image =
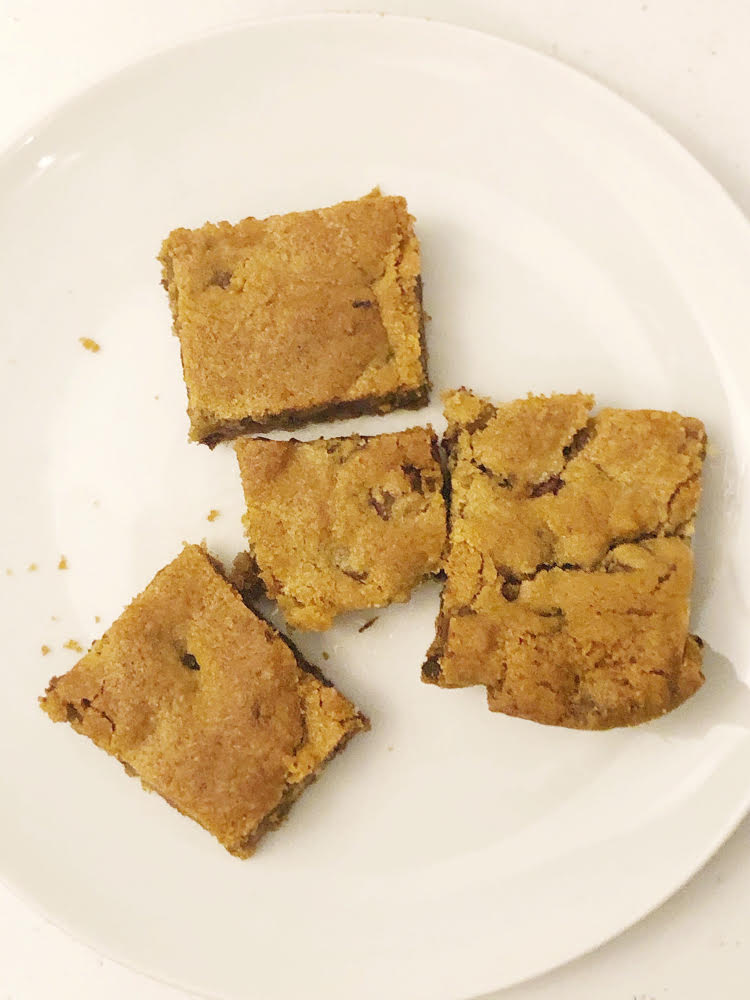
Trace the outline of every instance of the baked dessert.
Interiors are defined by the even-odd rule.
[[[198,230],[177,229],[164,241],[159,258],[180,344],[192,438],[213,446],[218,440],[242,433],[424,405],[429,394],[422,308],[419,244],[403,197],[385,197],[377,189],[360,199],[317,210],[230,223],[207,224]]]
[[[145,589],[93,647],[67,674],[52,679],[40,705],[54,721],[66,721],[124,764],[126,769],[184,814],[201,824],[235,856],[250,856],[263,834],[281,823],[295,799],[356,732],[370,727],[366,718],[290,647],[283,637],[249,609],[200,547],[188,545]]]
[[[637,724],[675,708],[702,685],[701,642],[687,631],[693,559],[689,542],[699,497],[706,438],[702,422],[676,413],[606,409],[592,417],[593,397],[582,394],[532,397],[496,406],[464,389],[445,394],[451,492],[446,578],[435,639],[422,670],[423,680],[445,687],[487,686],[489,709],[545,723],[589,730]]]
[[[335,616],[343,611],[381,606],[407,600],[414,587],[439,569],[447,529],[441,462],[433,429],[418,427],[401,432],[368,437],[358,435],[307,442],[241,438],[235,444],[247,506],[244,522],[252,556],[250,580],[259,579],[269,597],[277,601],[290,624],[303,629],[323,630],[330,627]]]

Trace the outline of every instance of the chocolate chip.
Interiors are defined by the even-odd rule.
[[[458,427],[447,430],[442,439],[442,447],[445,453],[447,460],[451,458],[456,448],[460,434],[460,431]]]
[[[569,460],[577,455],[583,449],[590,439],[592,431],[590,426],[587,425],[577,431],[574,435],[569,445],[563,447],[563,455],[566,460]]]
[[[196,659],[193,655],[189,653],[185,653],[182,657],[182,662],[184,666],[191,670],[200,670],[200,666]]]
[[[564,479],[563,481],[560,476],[554,475],[531,487],[529,494],[531,498],[537,498],[549,494],[556,495],[565,484]]]
[[[358,632],[361,633],[365,631],[371,627],[378,620],[378,616],[374,616],[367,621],[361,626],[359,627]]]
[[[605,573],[633,572],[633,567],[619,562],[615,559],[611,559],[604,564]]]
[[[404,474],[409,481],[412,490],[421,494],[424,494],[424,487],[422,477],[422,470],[414,465],[407,464],[402,466],[402,470]]]
[[[342,568],[341,570],[344,574],[353,579],[357,582],[362,583],[366,581],[369,575],[367,571],[358,572],[354,570],[346,568]]]
[[[481,472],[488,477],[498,486],[505,489],[510,489],[513,485],[513,480],[509,477],[504,477],[496,473],[485,465],[472,460],[472,464]]]
[[[488,403],[482,403],[479,413],[475,419],[467,423],[464,428],[469,434],[473,434],[486,428],[496,413],[495,407]]]
[[[504,581],[501,590],[502,594],[505,599],[510,602],[514,601],[519,597],[521,582],[513,578],[509,578]]]
[[[383,490],[381,496],[377,496],[370,493],[369,503],[375,510],[378,516],[384,521],[388,521],[396,498],[393,494]]]
[[[66,706],[66,717],[68,722],[82,722],[82,715],[74,705],[69,702]]]
[[[353,308],[363,308],[367,309],[371,308],[373,304],[371,300],[354,300],[352,304]]]
[[[220,270],[215,272],[209,282],[209,285],[223,288],[227,288],[231,282],[232,274],[230,271]]]
[[[422,675],[423,677],[433,681],[438,680],[441,676],[441,670],[440,665],[437,659],[429,659],[422,665]]]

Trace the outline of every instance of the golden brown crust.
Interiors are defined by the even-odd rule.
[[[370,437],[358,436],[302,442],[246,438],[235,443],[247,505],[244,521],[253,556],[252,571],[259,575],[269,596],[277,601],[292,625],[309,629],[328,629],[337,613],[407,600],[414,587],[439,569],[446,531],[442,470],[437,453],[437,442],[431,428],[415,428],[401,432]]]
[[[700,476],[706,437],[701,422],[672,412],[605,410],[592,418],[593,397],[583,395],[532,397],[496,407],[463,389],[445,396],[452,470],[451,531],[437,636],[423,670],[423,680],[445,686],[487,685],[489,708],[551,724],[594,729],[639,723],[675,708],[702,684],[697,640],[687,634],[693,563],[689,540],[700,493]]]
[[[173,562],[163,569],[94,646],[67,674],[52,679],[41,705],[54,721],[65,721],[123,763],[176,808],[197,821],[218,838],[228,850],[246,857],[257,841],[259,831],[301,781],[310,779],[354,732],[367,727],[367,720],[340,694],[303,669],[279,634],[247,608],[198,546],[187,546]]]
[[[292,213],[263,220],[248,218],[235,225],[224,222],[194,230],[177,229],[163,242],[160,257],[182,355],[192,439],[209,441],[260,428],[297,425],[317,416],[335,417],[341,411],[381,412],[403,405],[423,405],[428,390],[423,341],[419,246],[404,198],[383,196],[376,190],[361,199],[310,212]]]

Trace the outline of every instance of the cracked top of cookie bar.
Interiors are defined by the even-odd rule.
[[[93,647],[68,673],[51,681],[41,705],[54,721],[65,721],[114,756],[177,809],[200,823],[233,853],[251,855],[260,834],[280,821],[289,803],[331,755],[368,722],[344,696],[314,674],[305,670],[282,637],[246,607],[200,547],[188,545],[174,561],[162,570]]]
[[[318,210],[204,226],[198,230],[177,229],[164,241],[160,257],[181,350],[192,438],[209,442],[248,430],[297,425],[305,421],[424,404],[428,391],[422,319],[419,246],[404,198],[382,196],[377,189],[361,199]]]
[[[688,633],[689,598],[692,579],[692,553],[688,543],[699,498],[705,434],[701,421],[666,412],[606,409],[592,417],[593,397],[582,394],[532,397],[498,406],[461,389],[446,395],[447,435],[452,473],[451,527],[438,633],[423,670],[423,679],[445,686],[486,685],[491,709],[556,724],[593,729],[640,722],[674,708],[702,684],[699,644]]]
[[[257,569],[269,597],[277,600],[289,622],[299,628],[328,629],[337,613],[407,600],[414,586],[439,569],[446,529],[443,477],[433,430],[417,427],[406,431],[369,437],[355,436],[305,442],[242,438],[235,443],[247,505],[244,524]]]

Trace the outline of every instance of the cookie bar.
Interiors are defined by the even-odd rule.
[[[694,560],[689,542],[699,497],[706,438],[701,421],[666,412],[607,409],[592,417],[593,397],[581,394],[532,397],[497,406],[463,389],[446,394],[447,443],[452,486],[446,576],[435,640],[422,671],[423,680],[448,688],[485,684],[490,709],[544,723],[583,729],[599,729],[640,723],[674,709],[702,685],[701,642],[687,631]]]
[[[404,198],[382,196],[377,189],[361,199],[318,210],[229,223],[207,224],[198,230],[177,229],[163,242],[160,258],[181,351],[184,378],[187,388],[191,438],[210,444],[242,433],[424,405],[429,394],[422,308],[419,245]]]
[[[368,728],[368,720],[314,669],[297,656],[280,634],[246,607],[201,548],[189,545],[173,562],[163,569],[83,658],[65,675],[53,678],[40,704],[54,721],[66,721],[140,777],[144,787],[156,791],[181,812],[202,825],[232,853],[244,858],[252,854],[262,834],[280,824],[297,796],[357,731]]]
[[[447,529],[442,470],[435,435],[430,428],[416,428],[401,432],[368,437],[356,435],[308,442],[241,438],[235,444],[247,506],[244,523],[257,574],[268,596],[277,601],[290,624],[300,628],[321,630],[330,627],[335,616],[343,611],[381,606],[407,600],[414,587],[439,569]]]

